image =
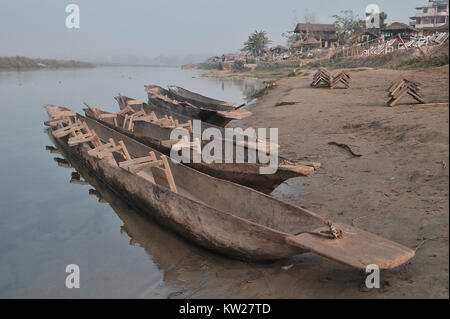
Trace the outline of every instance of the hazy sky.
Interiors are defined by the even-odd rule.
[[[366,5],[373,2],[388,14],[388,22],[400,21],[408,23],[409,17],[415,15],[417,5],[426,4],[428,0],[375,0],[371,1],[355,0],[340,1],[326,0],[303,1],[297,0],[221,0],[174,0],[170,1],[150,0],[109,1],[105,0],[74,0],[70,1],[56,0],[27,1],[23,0],[1,0],[0,13],[0,56],[11,55],[22,55],[35,57],[70,58],[93,60],[107,59],[117,55],[141,56],[176,55],[233,52],[241,48],[249,33],[257,29],[266,31],[275,44],[285,44],[281,33],[291,29],[296,19],[302,19],[306,14],[313,15],[317,23],[333,23],[332,15],[338,13],[342,10],[349,9],[363,17]],[[66,17],[65,8],[70,2],[80,6],[80,29],[66,29],[65,24]]]

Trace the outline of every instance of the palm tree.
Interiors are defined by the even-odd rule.
[[[241,50],[251,54],[256,57],[262,55],[264,51],[268,44],[272,43],[272,41],[268,39],[268,38],[265,31],[256,31],[256,30],[248,37],[248,41],[244,42],[244,48]]]

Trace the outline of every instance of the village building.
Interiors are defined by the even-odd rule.
[[[416,9],[421,11],[409,19],[413,20],[409,23],[418,30],[428,31],[432,31],[437,28],[441,27],[447,24],[447,29],[448,31],[449,13],[449,0],[429,0],[429,5],[427,5],[416,7]]]
[[[379,39],[380,38],[379,35],[376,34],[368,30],[366,30],[356,34],[349,38],[348,42],[352,43],[350,44],[361,43],[365,43],[372,42]]]
[[[331,46],[335,46],[338,40],[337,32],[336,28],[334,24],[322,24],[302,23],[298,23],[294,31],[299,37],[299,41],[296,42],[298,48],[315,46],[317,42],[319,48],[326,48]]]
[[[386,27],[382,32],[382,35],[386,41],[395,38],[400,38],[404,40],[409,40],[410,38],[415,36],[417,32],[417,30],[410,26],[404,23],[398,22],[394,22]]]

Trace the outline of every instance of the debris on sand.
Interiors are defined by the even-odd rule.
[[[332,141],[334,142],[330,142],[327,144],[331,145],[335,145],[344,149],[348,151],[352,156],[356,157],[360,157],[362,156],[361,154],[357,154],[352,151],[352,150],[348,145],[339,143]]]

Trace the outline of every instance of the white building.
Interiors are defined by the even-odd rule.
[[[410,25],[414,27],[418,30],[423,30],[430,29],[442,26],[448,24],[449,16],[449,0],[429,0],[429,4],[424,6],[416,7],[416,9],[421,11],[413,17],[409,18],[413,20]]]

